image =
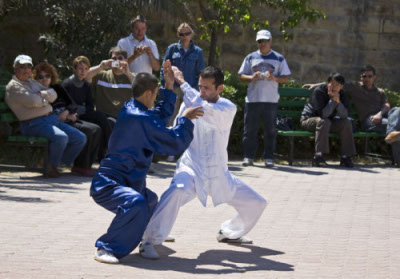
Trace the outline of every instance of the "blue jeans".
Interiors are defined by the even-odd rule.
[[[388,113],[388,118],[387,116],[388,124],[386,125],[381,123],[377,124],[373,124],[370,119],[370,117],[366,117],[368,118],[363,122],[364,130],[374,132],[376,132],[388,135],[391,132],[396,131],[400,131],[400,107],[395,107],[391,109],[390,109]],[[392,150],[392,154],[393,158],[396,163],[400,162],[400,142],[394,142],[391,144]]]
[[[264,128],[264,151],[263,155],[264,159],[273,159],[273,154],[275,150],[277,129],[276,128],[276,124],[277,110],[278,106],[277,103],[245,103],[244,122],[244,130],[243,141],[244,157],[252,159],[255,157],[257,149],[258,143],[258,133],[259,123],[262,118]]]
[[[43,137],[49,139],[49,160],[50,164],[56,167],[60,165],[61,161],[69,167],[83,148],[86,142],[86,136],[82,132],[71,126],[60,121],[58,116],[54,114],[30,120],[20,122],[21,131],[24,136]]]

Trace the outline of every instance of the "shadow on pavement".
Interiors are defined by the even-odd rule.
[[[39,198],[27,197],[18,197],[14,196],[0,195],[0,201],[8,201],[17,202],[34,203],[50,203],[54,201],[52,201]]]
[[[174,271],[195,274],[227,274],[242,273],[254,271],[270,270],[279,271],[294,271],[293,265],[270,260],[263,257],[268,256],[283,254],[283,252],[273,250],[253,245],[239,245],[250,250],[245,252],[222,249],[210,250],[200,254],[196,259],[189,259],[171,256],[165,257],[176,252],[175,251],[162,245],[156,248],[162,257],[157,261],[144,259],[137,254],[130,255],[123,259],[120,264],[138,268],[163,271]]]

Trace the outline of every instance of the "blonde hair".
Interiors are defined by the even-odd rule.
[[[79,56],[75,58],[72,63],[73,69],[77,69],[75,68],[79,65],[77,64],[83,63],[87,65],[89,69],[91,67],[89,59],[85,56]]]
[[[177,33],[178,37],[180,32],[181,34],[181,30],[186,27],[187,28],[190,30],[193,35],[194,35],[194,31],[193,30],[188,23],[184,22],[185,23],[181,23],[177,29]]]

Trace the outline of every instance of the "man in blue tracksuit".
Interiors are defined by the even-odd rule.
[[[165,89],[161,87],[157,103],[153,109],[158,90],[158,82],[155,76],[148,73],[139,73],[133,82],[133,98],[124,105],[119,114],[109,142],[108,153],[101,163],[99,169],[92,182],[90,193],[96,203],[116,214],[107,232],[98,239],[95,245],[98,249],[95,253],[95,260],[105,263],[119,263],[119,259],[127,255],[136,248],[139,243],[157,202],[157,195],[146,188],[146,176],[151,164],[154,152],[163,155],[175,155],[183,152],[189,145],[193,138],[193,124],[191,120],[203,115],[200,107],[189,109],[179,118],[175,127],[171,129],[166,129],[166,124],[173,112],[176,96],[172,91],[174,79],[170,61],[166,61],[163,66],[166,77]]]

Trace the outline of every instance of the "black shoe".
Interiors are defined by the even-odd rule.
[[[354,166],[352,161],[350,157],[342,157],[340,161],[340,166],[348,168],[353,168]]]
[[[312,166],[315,167],[327,167],[328,165],[325,161],[322,156],[319,156],[315,155],[312,160]]]

